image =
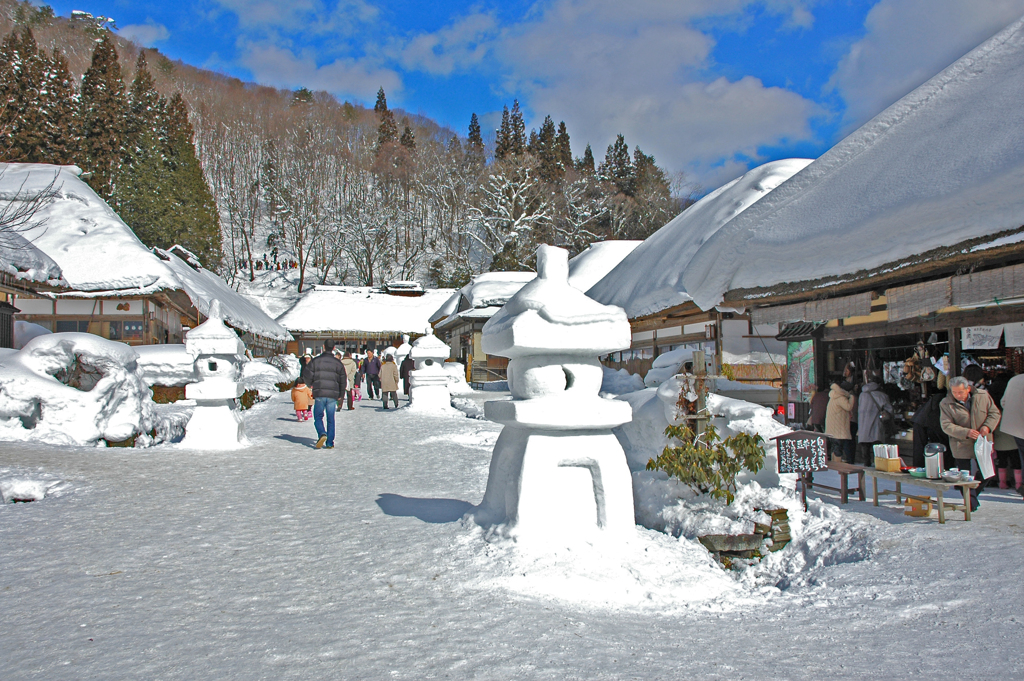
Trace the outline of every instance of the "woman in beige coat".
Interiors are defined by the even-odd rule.
[[[388,398],[391,397],[394,403],[396,409],[398,406],[397,391],[400,378],[399,370],[395,361],[393,355],[388,354],[380,370],[380,379],[383,407],[386,411],[388,408]]]
[[[854,405],[854,399],[850,392],[852,385],[847,382],[840,384],[832,383],[830,391],[825,420],[825,435],[831,439],[833,456],[840,455],[844,462],[852,464],[854,459],[854,449],[850,426],[851,413]]]

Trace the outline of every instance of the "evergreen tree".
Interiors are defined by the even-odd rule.
[[[619,192],[629,196],[633,196],[635,177],[634,168],[630,158],[629,147],[620,133],[613,144],[608,146],[605,159],[599,170],[601,177],[615,184]]]
[[[98,43],[94,51],[91,64],[83,76],[80,101],[80,117],[82,128],[82,151],[86,169],[93,174],[87,181],[103,199],[111,199],[114,194],[116,179],[125,151],[125,131],[127,116],[127,104],[124,84],[116,50],[110,35],[106,33]]]
[[[564,168],[560,161],[560,156],[556,141],[556,128],[550,115],[545,118],[537,137],[535,156],[539,159],[539,173],[542,180],[549,182],[554,182],[560,179],[564,173]]]
[[[416,151],[416,143],[415,136],[408,122],[405,122],[404,129],[399,141],[402,146],[411,152]]]
[[[148,144],[154,145],[158,144],[157,133],[158,122],[164,112],[165,103],[157,92],[154,80],[148,69],[144,51],[140,51],[136,66],[136,74],[129,92],[125,134],[129,158],[136,153],[144,135],[148,137]]]
[[[509,110],[506,105],[503,109],[501,124],[496,133],[495,159],[503,160],[512,154],[512,129]]]
[[[573,167],[573,161],[569,136],[565,122],[561,121],[559,124],[554,143],[555,147],[555,154],[557,161],[564,170]]]
[[[40,51],[30,30],[25,28],[20,36],[12,32],[0,47],[0,59],[4,61],[5,72],[0,81],[3,98],[2,128],[5,133],[0,141],[0,152],[5,160],[15,162],[47,162],[48,123],[46,115],[47,79],[51,66],[49,59]]]
[[[50,62],[47,86],[48,162],[56,164],[76,164],[80,149],[78,110],[78,97],[75,87],[75,81],[70,71],[66,60],[61,52],[55,49]]]
[[[378,154],[388,145],[399,141],[398,128],[393,113],[388,108],[385,94],[383,88],[380,88],[374,110],[377,114],[380,121],[378,129]]]
[[[509,141],[510,147],[509,151],[513,155],[521,155],[525,153],[526,149],[526,145],[525,124],[518,100],[514,100],[513,107],[510,113],[510,137]]]
[[[591,175],[595,173],[595,160],[589,142],[586,146],[583,156],[575,161],[575,169],[582,174]]]
[[[469,124],[467,144],[467,158],[474,162],[482,164],[484,160],[485,149],[480,126],[477,115],[473,113]]]
[[[294,106],[312,103],[314,98],[313,93],[307,88],[303,87],[294,91],[292,96],[291,105]]]

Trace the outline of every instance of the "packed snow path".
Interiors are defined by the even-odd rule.
[[[74,448],[0,442],[0,482],[16,477],[64,481],[42,502],[0,505],[0,668],[7,679],[177,679],[427,679],[766,679],[877,678],[884,665],[894,679],[945,674],[968,678],[1022,678],[1024,505],[1008,493],[988,495],[973,523],[908,520],[892,509],[874,510],[879,541],[871,559],[823,568],[812,586],[750,590],[745,598],[666,614],[653,602],[646,610],[589,608],[503,590],[496,561],[479,560],[488,546],[458,520],[482,495],[497,425],[469,419],[429,417],[379,409],[379,402],[361,401],[355,411],[338,413],[338,448],[313,450],[313,425],[297,422],[284,394],[248,412],[249,450],[202,453],[164,446],[143,450]],[[870,503],[854,503],[850,510],[871,512]]]

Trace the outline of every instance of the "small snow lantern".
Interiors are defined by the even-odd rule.
[[[410,355],[415,362],[415,368],[410,374],[410,385],[411,389],[410,408],[417,411],[456,412],[451,406],[450,392],[448,387],[449,377],[443,366],[444,360],[450,356],[450,347],[435,336],[432,328],[428,326],[425,335],[414,342],[410,350]]]
[[[207,321],[188,332],[184,347],[195,359],[194,365],[197,382],[185,386],[186,399],[196,400],[196,408],[187,426],[182,445],[189,448],[208,449],[235,449],[245,442],[244,425],[237,399],[244,392],[239,381],[245,348],[237,334],[223,323],[219,301],[213,300]]]
[[[484,325],[482,343],[486,354],[509,357],[508,379],[513,401],[492,401],[485,404],[486,418],[506,424],[495,445],[486,492],[474,515],[481,525],[502,525],[520,537],[537,536],[556,531],[571,534],[590,531],[627,532],[635,528],[631,479],[623,451],[611,429],[632,419],[630,404],[598,397],[604,373],[598,356],[630,347],[630,327],[623,309],[598,303],[568,284],[568,253],[563,249],[540,245],[537,252],[538,277],[526,285]]]

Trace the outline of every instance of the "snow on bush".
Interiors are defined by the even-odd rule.
[[[644,384],[648,387],[657,387],[670,378],[679,373],[684,363],[691,361],[694,350],[687,348],[679,348],[659,355],[652,363],[652,367],[644,377]]]
[[[48,497],[57,497],[67,492],[71,488],[68,483],[48,474],[41,474],[37,472],[29,474],[19,473],[9,469],[0,469],[0,503],[8,503],[28,501],[38,501]]]
[[[449,377],[448,386],[450,394],[455,395],[468,394],[474,392],[466,380],[466,369],[464,364],[456,362],[444,362],[443,369],[448,373]]]
[[[85,333],[58,333],[36,337],[21,350],[0,359],[0,439],[21,441],[29,440],[68,445],[94,445],[103,440],[118,442],[138,436],[141,444],[168,440],[180,433],[183,424],[174,416],[159,417],[155,412],[149,389],[138,366],[138,356],[130,346]]]
[[[607,367],[603,367],[603,378],[600,390],[602,394],[618,395],[643,390],[645,386],[643,380],[639,374],[631,374],[624,368],[617,371],[611,369]]]
[[[263,394],[271,394],[279,392],[278,384],[293,384],[298,377],[299,373],[299,360],[293,356],[278,355],[272,358],[259,358],[245,362],[242,367],[241,380],[244,390],[256,390]]]

